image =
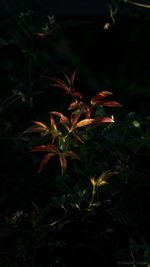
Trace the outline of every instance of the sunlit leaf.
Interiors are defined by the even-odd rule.
[[[102,91],[98,93],[92,98],[90,103],[92,104],[90,105],[96,105],[98,101],[99,102],[101,100],[102,100],[108,96],[112,95],[112,93],[108,91]]]
[[[101,186],[106,184],[109,182],[106,181],[109,177],[115,175],[113,174],[118,174],[118,172],[113,172],[108,170],[108,171],[103,172],[98,178],[96,181],[96,185],[99,186]]]
[[[93,122],[91,123],[90,127],[92,128],[97,127],[102,124],[105,123],[113,123],[114,121],[114,119],[109,117],[97,117],[99,118],[95,118]]]
[[[83,127],[91,124],[96,120],[94,119],[84,119],[80,121],[76,124],[75,128]]]
[[[61,135],[61,133],[58,129],[54,119],[52,115],[50,117],[50,122],[51,128],[50,132],[52,137],[52,144],[53,144],[56,138]]]
[[[50,124],[53,129],[57,130],[57,127],[54,119],[52,115],[50,117]]]
[[[96,181],[95,177],[91,177],[93,178],[90,178],[91,183],[94,188],[96,185]]]
[[[46,129],[48,128],[47,125],[39,121],[33,121],[34,123]]]

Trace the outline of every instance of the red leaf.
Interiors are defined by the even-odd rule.
[[[68,118],[61,113],[59,112],[54,112],[56,111],[50,113],[53,114],[59,117],[60,118],[60,122],[63,124],[68,122]]]
[[[55,154],[56,153],[50,153],[46,155],[41,162],[39,168],[39,172],[41,172],[42,171],[44,167],[47,163]]]
[[[63,73],[69,85],[70,88],[72,84],[71,85],[71,81],[67,74]]]
[[[35,132],[39,133],[43,133],[48,134],[49,130],[50,129],[45,129],[42,127],[35,125],[37,126],[33,126],[25,130],[24,133],[37,133]]]
[[[76,92],[73,93],[71,94],[77,97],[82,100],[83,97],[81,93],[79,92],[74,91]]]
[[[73,86],[75,78],[77,71],[76,69],[72,74],[70,78],[71,83]]]
[[[119,102],[113,101],[101,101],[97,104],[108,107],[121,107],[122,106]]]
[[[73,128],[76,124],[78,120],[82,113],[79,109],[79,112],[75,113],[72,113],[71,116],[71,125]]]
[[[67,162],[65,157],[63,153],[59,153],[59,157],[61,166],[61,174],[63,175],[67,167]]]
[[[34,121],[32,122],[42,127],[47,129],[49,127],[47,125],[39,121]]]
[[[75,132],[72,132],[72,134],[75,138],[76,139],[82,143],[84,143],[84,142],[79,135],[80,134],[76,134]]]
[[[95,96],[92,98],[90,103],[92,104],[90,105],[96,105],[97,103],[98,102],[103,99],[107,97],[108,96],[112,95],[112,93],[108,91],[102,91],[98,93],[97,92],[96,96]]]
[[[79,109],[80,107],[83,103],[84,102],[78,102],[77,100],[73,102],[72,102],[69,107],[68,110]]]
[[[36,132],[48,134],[50,129],[49,128],[47,125],[39,121],[35,121],[32,123],[38,124],[36,125],[31,127],[25,130],[24,133],[29,133]]]
[[[112,118],[108,117],[99,117],[95,119],[94,119],[93,123],[89,126],[93,127],[91,128],[96,127],[103,123],[113,123],[114,121]]]
[[[64,87],[66,86],[66,83],[61,79],[53,77],[48,77],[48,79],[54,82],[63,88]]]
[[[58,78],[51,77],[47,77],[48,79],[54,82],[54,83],[51,84],[51,86],[53,86],[58,87],[63,89],[69,93],[70,89],[70,85],[69,88],[64,81]]]
[[[52,144],[48,145],[43,145],[37,146],[31,149],[31,152],[49,152],[58,153],[58,150],[56,146]]]
[[[52,115],[50,115],[50,124],[53,129],[57,130],[57,127],[54,119]]]

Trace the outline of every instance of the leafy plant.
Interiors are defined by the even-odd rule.
[[[101,116],[97,115],[97,107],[101,106],[104,107],[119,107],[122,105],[115,101],[107,100],[108,95],[109,96],[113,94],[108,91],[100,91],[90,100],[90,104],[83,101],[83,97],[81,93],[75,90],[74,83],[76,72],[75,70],[70,77],[65,74],[66,81],[57,78],[51,77],[47,78],[53,81],[52,86],[63,89],[65,93],[70,95],[73,99],[67,110],[71,113],[67,116],[57,111],[50,112],[50,126],[44,123],[39,121],[34,121],[35,125],[27,129],[24,133],[40,133],[44,141],[44,136],[49,136],[50,142],[32,148],[30,152],[48,152],[41,162],[40,164],[39,171],[40,173],[42,171],[46,163],[53,157],[57,155],[59,157],[61,168],[61,174],[63,175],[67,167],[67,157],[74,158],[80,160],[80,156],[76,153],[75,148],[79,146],[77,142],[84,144],[89,137],[89,130],[90,130],[102,124],[107,123],[114,123],[114,117]]]

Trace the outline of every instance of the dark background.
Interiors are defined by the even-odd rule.
[[[149,227],[150,223],[149,206],[150,194],[149,189],[150,183],[149,176],[150,154],[149,156],[150,141],[149,119],[150,104],[150,9],[136,7],[122,1],[57,1],[1,0],[0,5],[0,133],[1,162],[0,177],[0,266],[9,267],[60,267],[81,265],[86,266],[106,266],[115,261],[115,265],[122,260],[133,261],[131,250],[136,260],[149,263],[150,257],[150,240]],[[96,132],[91,142],[87,143],[87,152],[81,149],[83,165],[75,168],[71,160],[67,172],[62,178],[57,159],[49,163],[41,174],[38,173],[38,165],[41,157],[28,151],[40,141],[37,137],[22,134],[35,120],[43,121],[49,124],[49,111],[56,110],[64,113],[69,102],[68,98],[58,89],[51,86],[45,76],[64,78],[63,71],[69,75],[76,69],[77,73],[75,84],[76,89],[81,92],[87,101],[99,91],[108,90],[114,92],[113,99],[120,102],[124,107],[107,111],[109,115],[114,114],[116,121],[114,130],[102,133]],[[100,196],[100,201],[106,196],[112,200],[111,204],[96,208],[89,214],[85,211],[86,201],[82,195],[82,189],[92,190],[89,183],[90,176],[112,168],[119,168],[119,177],[111,181],[113,189],[108,187]],[[80,211],[70,205],[74,200],[81,201],[81,207]],[[49,229],[49,224],[63,217],[63,222]],[[118,6],[118,10],[112,19],[109,8],[110,3],[113,10]],[[140,127],[134,127],[133,122],[139,122]],[[66,208],[65,213],[62,207],[62,201]],[[108,30],[104,27],[109,23]]]

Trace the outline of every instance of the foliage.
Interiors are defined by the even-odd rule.
[[[105,100],[106,97],[112,94],[111,92],[107,91],[102,91],[98,93],[91,99],[90,104],[83,102],[83,98],[81,93],[77,92],[74,87],[74,81],[76,72],[73,72],[70,79],[66,74],[65,76],[67,80],[68,85],[62,80],[55,78],[48,78],[56,82],[52,85],[56,87],[62,88],[65,92],[73,97],[73,102],[69,106],[68,110],[71,111],[70,119],[61,113],[56,111],[50,112],[50,127],[43,123],[44,122],[36,121],[33,123],[36,125],[29,128],[24,132],[26,133],[39,132],[43,137],[50,136],[51,143],[45,144],[32,148],[31,152],[48,152],[41,162],[40,166],[39,171],[43,170],[45,165],[53,156],[58,155],[60,160],[61,168],[62,176],[67,167],[66,157],[73,157],[77,159],[81,159],[80,158],[75,151],[70,150],[74,143],[77,148],[76,140],[81,143],[82,143],[89,138],[87,128],[84,132],[81,128],[88,126],[92,128],[96,127],[104,123],[112,123],[115,121],[111,118],[104,116],[97,116],[95,108],[99,106],[114,107],[119,107],[121,106],[118,102]],[[53,114],[59,118],[58,122],[55,122]],[[64,130],[59,129],[58,126],[60,127],[63,126]]]
[[[49,7],[51,1],[47,1],[47,6],[37,0],[33,10],[31,1],[19,2],[5,1],[5,8],[1,8],[0,43],[1,94],[0,101],[0,133],[1,155],[0,194],[0,266],[9,267],[87,266],[116,266],[122,262],[129,262],[135,264],[141,262],[148,266],[150,261],[149,206],[150,195],[149,190],[150,139],[149,114],[149,68],[148,64],[149,34],[149,18],[148,9],[136,5],[135,1],[119,1],[107,1],[108,16],[83,19],[54,17]],[[113,117],[111,106],[121,106],[112,100],[111,89],[124,107],[113,109]],[[60,72],[69,73],[75,68],[80,70],[78,76],[75,71],[70,75],[64,74],[62,79],[57,78]],[[122,7],[126,7],[127,18],[121,13]],[[23,133],[30,123],[33,119],[33,124]],[[36,172],[40,160],[40,173]],[[45,163],[50,159],[49,165]],[[61,93],[68,95],[63,97]],[[79,87],[81,91],[75,90]]]

